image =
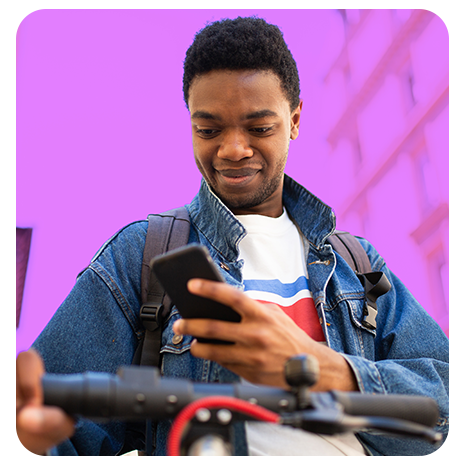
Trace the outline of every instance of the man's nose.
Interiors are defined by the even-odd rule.
[[[217,154],[219,158],[226,159],[233,161],[238,161],[244,158],[253,157],[253,150],[249,144],[248,136],[238,129],[233,131],[228,131],[224,134]]]

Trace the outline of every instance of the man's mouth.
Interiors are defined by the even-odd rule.
[[[224,183],[230,185],[242,185],[251,181],[255,176],[262,168],[239,168],[237,169],[222,169],[216,170],[219,175],[220,180]]]

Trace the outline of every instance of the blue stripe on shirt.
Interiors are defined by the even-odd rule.
[[[294,283],[283,283],[277,279],[269,280],[244,280],[245,291],[260,291],[267,292],[279,295],[285,298],[289,298],[295,295],[302,290],[309,290],[308,279],[304,276],[300,276]]]

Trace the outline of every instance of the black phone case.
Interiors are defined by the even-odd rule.
[[[156,276],[183,318],[202,318],[215,319],[232,322],[240,322],[241,316],[231,308],[218,302],[195,295],[189,292],[187,288],[187,282],[193,278],[201,278],[220,282],[224,282],[206,247],[195,244],[184,246],[152,259],[150,264],[151,270]],[[228,344],[232,343],[220,340],[204,339],[198,339],[199,342]]]

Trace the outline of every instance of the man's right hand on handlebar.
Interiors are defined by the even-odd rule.
[[[57,407],[43,406],[43,394],[41,380],[45,371],[42,360],[36,351],[30,350],[18,354],[16,365],[16,417],[17,435],[24,447],[35,454],[44,455],[50,449],[71,436],[74,432],[74,420]]]

